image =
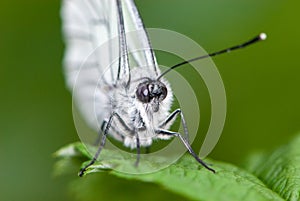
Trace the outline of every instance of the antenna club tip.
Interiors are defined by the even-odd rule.
[[[260,40],[266,40],[267,38],[267,37],[266,33],[261,33],[259,36]]]

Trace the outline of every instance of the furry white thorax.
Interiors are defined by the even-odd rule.
[[[159,126],[169,115],[173,99],[172,91],[169,84],[165,79],[161,79],[161,81],[166,87],[168,91],[166,98],[160,102],[158,111],[154,113],[151,103],[142,103],[136,96],[136,92],[138,85],[142,82],[146,81],[146,78],[155,79],[156,75],[153,74],[153,71],[150,71],[144,68],[133,68],[131,72],[132,77],[131,78],[130,85],[128,89],[125,88],[121,81],[114,86],[104,86],[99,90],[106,96],[105,100],[110,100],[104,104],[110,108],[110,112],[106,114],[104,119],[108,121],[109,116],[114,112],[118,114],[133,132],[128,132],[115,116],[109,131],[109,135],[124,143],[124,145],[133,149],[137,147],[136,142],[136,135],[138,135],[140,140],[140,146],[146,147],[151,145],[154,139],[170,139],[170,137],[161,136],[156,134],[155,131]],[[167,129],[171,126],[169,124],[162,129]]]

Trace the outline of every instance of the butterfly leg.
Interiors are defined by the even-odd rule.
[[[104,129],[105,125],[107,125],[107,121],[105,120],[104,120],[101,125],[100,130],[98,133],[97,137],[94,143],[94,146],[98,146],[98,144],[99,144],[101,139],[101,135]]]
[[[84,173],[88,167],[95,163],[98,157],[106,142],[106,139],[107,135],[112,123],[114,117],[118,117],[117,118],[121,124],[125,129],[131,131],[132,133],[132,130],[127,126],[123,120],[117,113],[113,113],[110,117],[108,121],[107,120],[107,124],[105,120],[102,124],[101,129],[99,133],[99,140],[97,138],[97,140],[101,142],[98,142],[97,144],[101,143],[100,144],[93,158],[90,162],[90,163],[85,166],[85,167],[81,169],[78,175],[81,177]],[[100,141],[100,136],[102,132],[103,134],[101,140],[102,141]]]
[[[178,115],[179,113],[181,118],[181,122],[182,124],[184,129],[185,139],[188,143],[189,141],[189,135],[187,125],[183,114],[181,110],[181,109],[177,108],[179,109],[177,109],[170,114],[159,126],[159,128],[165,128],[167,126],[172,124],[174,120],[178,117]]]
[[[162,135],[175,136],[180,138],[180,139],[183,143],[191,155],[195,158],[198,163],[199,163],[204,167],[210,171],[214,173],[215,173],[215,170],[211,168],[202,160],[198,157],[198,156],[193,150],[189,142],[179,133],[167,130],[159,129],[155,131],[157,132],[155,133]]]
[[[140,159],[140,151],[141,153],[140,141],[138,133],[136,131],[129,128],[121,117],[116,113],[113,114],[117,117],[118,120],[126,131],[130,133],[135,135],[136,139],[136,146],[137,152],[137,156],[135,164],[136,168],[138,166]]]
[[[135,164],[136,168],[138,166],[140,159],[140,151],[141,153],[140,140],[138,134],[136,131],[129,128],[121,117],[118,113],[115,113],[112,115],[116,116],[116,117],[119,122],[127,132],[133,134],[131,135],[135,135],[136,139],[136,146],[137,152],[137,156]]]

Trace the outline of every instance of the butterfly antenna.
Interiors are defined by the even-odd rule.
[[[264,33],[262,33],[257,36],[241,44],[237,45],[218,51],[205,55],[190,59],[177,64],[171,67],[158,76],[157,79],[158,80],[166,74],[172,70],[185,64],[199,60],[210,57],[213,57],[224,53],[228,53],[232,51],[244,48],[250,45],[255,43],[266,39],[267,37],[268,36]]]

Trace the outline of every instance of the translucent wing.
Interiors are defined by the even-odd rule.
[[[141,18],[133,0],[124,0],[123,4],[125,20],[125,28],[127,33],[127,40],[129,51],[132,55],[138,67],[142,67],[151,68],[157,77],[159,70],[154,52],[152,49],[150,41]]]
[[[133,0],[64,0],[61,12],[63,23],[63,30],[65,38],[66,46],[64,61],[64,67],[65,75],[69,89],[73,91],[73,98],[87,122],[95,129],[99,129],[99,115],[103,115],[100,119],[105,119],[106,113],[101,108],[105,102],[106,95],[95,89],[103,84],[113,85],[118,79],[130,80],[130,68],[135,67],[152,67],[154,76],[158,74],[158,69],[154,53],[151,48],[149,40],[143,24]],[[95,115],[95,107],[97,107],[97,111]],[[129,58],[122,57],[125,55]]]
[[[92,81],[98,82],[97,81],[106,68],[111,62],[112,55],[119,52],[118,49],[111,49],[112,47],[108,45],[105,45],[106,50],[102,50],[104,48],[98,48],[100,46],[104,44],[112,38],[117,37],[118,33],[117,12],[115,1],[107,0],[84,0],[86,1],[78,0],[64,0],[62,8],[63,30],[65,35],[66,47],[64,62],[67,82],[70,89],[73,89],[77,75],[81,66],[83,71],[88,71],[95,76],[87,77],[88,83]],[[114,80],[117,73],[117,67],[111,67],[111,76],[106,76],[107,81],[111,82]],[[99,51],[101,49],[101,53],[95,53],[95,51]],[[118,48],[118,43],[115,47]]]

